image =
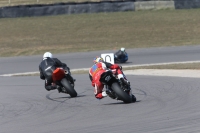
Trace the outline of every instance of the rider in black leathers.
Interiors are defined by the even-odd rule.
[[[41,79],[45,80],[45,89],[48,91],[56,89],[58,89],[59,92],[61,92],[61,88],[57,85],[52,83],[53,82],[52,77],[53,71],[58,67],[64,68],[63,69],[68,71],[69,75],[70,73],[71,75],[69,67],[68,68],[66,64],[61,62],[60,60],[56,58],[52,58],[52,54],[49,52],[45,52],[47,53],[44,53],[42,62],[41,62],[39,66],[40,76]]]
[[[114,56],[115,62],[116,63],[125,63],[128,59],[128,55],[126,51],[125,52],[125,48],[121,48],[121,49],[117,51],[114,55],[115,57]]]

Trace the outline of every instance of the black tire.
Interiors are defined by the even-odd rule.
[[[116,82],[112,84],[112,89],[116,94],[119,99],[120,100],[121,100],[125,103],[131,103],[132,101],[132,97],[129,96],[126,92],[122,90],[117,82]]]
[[[132,97],[132,102],[136,102],[136,98],[133,94]]]
[[[64,77],[61,81],[61,83],[65,89],[66,89],[68,94],[72,97],[76,97],[77,95],[77,93],[74,89],[70,84],[68,80],[65,78]]]

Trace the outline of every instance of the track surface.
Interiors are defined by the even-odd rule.
[[[199,104],[200,100],[200,84],[199,79],[185,78],[158,77],[142,76],[128,76],[129,81],[130,79],[133,90],[133,94],[138,98],[138,102],[129,104],[124,104],[120,101],[113,100],[108,97],[101,100],[94,99],[93,88],[90,86],[89,79],[85,78],[89,75],[82,74],[84,75],[73,75],[77,80],[76,89],[78,93],[78,98],[71,98],[65,94],[59,94],[56,90],[47,92],[43,87],[43,82],[36,77],[6,77],[0,78],[0,85],[1,89],[0,98],[0,126],[1,128],[0,133],[64,133],[62,132],[71,133],[93,133],[95,132],[100,133],[104,132],[117,133],[130,133],[134,132],[139,133],[161,133],[177,132],[175,133],[184,132],[200,132],[200,108]]]
[[[200,100],[200,84],[199,79],[195,78],[155,77],[157,76],[127,76],[132,85],[133,93],[137,98],[138,102],[129,104],[123,104],[123,102],[114,100],[107,97],[101,100],[95,99],[91,85],[87,74],[81,74],[79,75],[72,75],[77,79],[75,88],[78,93],[78,97],[71,99],[69,95],[59,93],[55,90],[51,91],[46,91],[44,88],[44,82],[35,76],[9,77],[0,77],[0,133],[74,133],[100,133],[104,132],[115,133],[162,133],[183,133],[181,132],[190,133],[188,132],[196,133],[200,132],[200,108],[199,104]],[[194,53],[194,57],[192,54],[185,54],[190,55],[188,60],[197,60],[198,46],[196,48],[192,47],[191,48],[181,47],[179,50],[171,48],[164,48],[164,51],[155,50],[151,49],[146,52],[141,50],[141,54],[140,61],[145,63],[145,54],[147,59],[152,59],[152,63],[156,63],[154,57],[159,57],[153,51],[157,51],[159,56],[162,53],[167,57],[161,56],[163,62],[173,55],[173,54],[184,58],[183,54],[184,48],[186,53]],[[19,57],[17,58],[9,58],[8,62],[2,58],[0,62],[6,62],[5,64],[1,64],[1,66],[6,68],[7,62],[12,66],[16,66],[16,68],[12,68],[13,72],[20,72],[17,70],[21,70],[17,64],[19,64],[18,59],[29,58],[31,57]],[[28,71],[33,68],[32,64],[37,64],[33,57],[34,61],[30,60],[21,63],[22,66],[30,65],[31,66]],[[76,56],[72,54],[73,55],[67,56],[71,62]],[[182,61],[182,58],[178,59],[173,58],[172,60]],[[137,50],[132,54],[137,56]],[[174,54],[180,50],[180,54]],[[87,67],[90,64],[83,64]],[[87,59],[93,55],[88,55]],[[12,69],[8,65],[7,69]],[[133,58],[135,61],[137,58]]]
[[[193,46],[171,47],[152,48],[138,49],[127,49],[127,51],[129,55],[129,59],[127,63],[124,65],[134,65],[141,64],[156,63],[160,63],[186,61],[195,61],[200,59],[199,52],[200,54],[200,45],[196,45],[198,46]],[[0,69],[1,67],[0,75],[3,74],[17,73],[38,71],[38,67],[43,55],[37,55],[39,56],[14,57],[4,58],[0,58]],[[54,57],[58,57],[61,61],[67,63],[67,64],[71,69],[82,68],[88,68],[92,65],[94,57],[98,56],[102,53],[113,53],[117,51],[118,50],[111,50],[109,51],[99,51],[83,53],[76,53],[62,54],[54,55]]]

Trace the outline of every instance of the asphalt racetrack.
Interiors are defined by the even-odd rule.
[[[125,104],[123,102],[111,99],[107,97],[101,100],[96,99],[93,94],[93,87],[91,86],[88,74],[74,74],[73,76],[76,80],[75,88],[79,97],[73,98],[66,94],[58,93],[57,90],[47,91],[44,88],[44,81],[40,80],[37,76],[0,77],[0,133],[83,133],[100,133],[104,132],[115,133],[180,133],[196,133],[200,132],[200,105],[199,107],[200,99],[200,83],[198,78],[161,77],[155,76],[136,76],[128,75],[127,77],[131,83],[133,93],[137,98],[137,103]],[[195,47],[185,47],[177,48],[178,54],[174,54],[174,58],[171,58],[176,48],[160,48],[166,52],[161,56],[162,62],[183,61],[188,61],[197,60],[198,53],[200,53],[199,46]],[[35,66],[23,69],[18,67],[11,68],[11,66],[17,66],[18,60],[26,57],[20,57],[18,58],[9,58],[10,66],[7,66],[7,68],[16,73],[20,70],[27,72],[37,70],[39,62],[35,63]],[[161,61],[161,59],[155,59],[156,52],[161,54],[162,52],[158,50],[149,54],[141,49],[141,60],[135,59],[139,62],[145,63],[145,54],[147,55],[146,59],[149,59],[147,63],[152,61],[153,63]],[[25,65],[21,62],[22,66],[30,65],[34,63],[28,63],[24,61]],[[39,60],[39,56],[34,56],[34,61]],[[177,56],[184,57],[184,51],[187,57],[178,59]],[[1,58],[0,62],[6,62],[5,58]],[[7,63],[1,65],[1,67],[6,68]],[[1,74],[6,74],[8,70],[2,71]],[[73,54],[67,58],[72,61],[72,57]],[[83,64],[86,68],[91,64]],[[137,54],[133,51],[132,55]],[[88,59],[86,55],[86,63]],[[130,62],[134,62],[131,58]],[[94,55],[87,55],[92,57]]]
[[[132,49],[126,49],[129,55],[129,59],[127,63],[125,64],[121,64],[122,66],[125,65],[137,65],[141,64],[162,63],[172,62],[193,61],[199,61],[200,59],[200,45],[195,45],[197,46],[193,46],[171,47],[152,48]],[[33,72],[38,71],[38,67],[43,55],[38,55],[37,56],[33,56],[11,57],[5,57],[0,58],[0,69],[1,67],[0,75],[5,74],[20,73],[29,72]],[[102,51],[86,52],[78,53],[56,54],[52,53],[54,56],[58,58],[63,62],[67,63],[68,66],[72,69],[84,68],[88,68],[92,66],[94,57],[98,56],[102,53],[113,53],[117,51],[118,50],[105,50],[107,51]]]

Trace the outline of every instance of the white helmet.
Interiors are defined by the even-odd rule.
[[[49,52],[45,52],[43,56],[43,58],[48,58],[46,57],[52,58],[54,56]]]
[[[124,49],[122,46],[121,51],[125,51],[125,47]]]

